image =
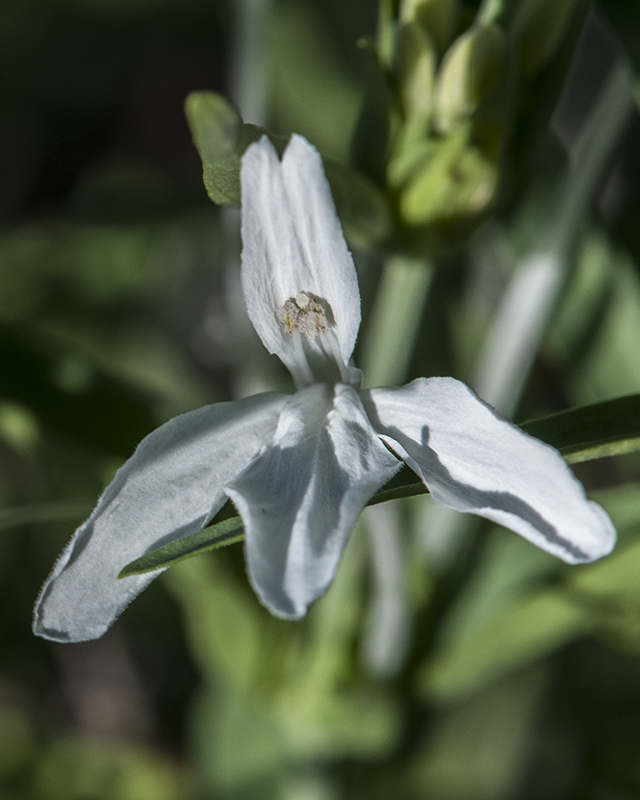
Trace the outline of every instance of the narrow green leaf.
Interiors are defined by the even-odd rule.
[[[122,578],[137,574],[141,574],[170,566],[188,557],[219,548],[240,541],[244,540],[244,528],[240,517],[235,516],[213,525],[186,537],[170,543],[135,560],[124,567],[118,577]]]
[[[367,505],[374,505],[391,500],[427,493],[427,489],[418,476],[404,464],[400,471],[378,492],[368,501]]]
[[[559,449],[569,463],[574,463],[640,449],[640,395],[634,395],[551,415],[519,425],[524,431]],[[240,517],[232,516],[147,554],[125,566],[120,574],[120,578],[165,568],[185,558],[244,540],[244,529]],[[422,494],[428,491],[416,474],[405,465],[385,486],[370,499],[367,505],[373,505],[395,499]]]
[[[166,568],[184,559],[212,550],[236,543],[244,540],[244,528],[240,516],[232,516],[209,526],[197,532],[170,543],[150,552],[126,565],[117,577],[121,578]],[[403,467],[393,479],[386,484],[384,489],[371,498],[368,505],[372,505],[390,500],[428,492],[426,488],[412,471],[407,467]]]
[[[526,432],[558,448],[569,463],[577,463],[607,456],[616,455],[640,450],[640,395],[632,395],[592,405],[560,412],[546,417],[521,423],[520,427]]]

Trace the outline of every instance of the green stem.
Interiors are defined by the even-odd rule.
[[[395,385],[403,383],[413,351],[433,272],[427,262],[400,257],[393,257],[386,262],[376,295],[370,321],[365,334],[361,362],[366,387],[373,387]]]

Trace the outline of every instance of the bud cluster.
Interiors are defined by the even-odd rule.
[[[559,91],[558,69],[551,69],[557,61],[567,62],[563,55],[583,17],[583,0],[485,0],[477,10],[462,0],[400,0],[399,4],[381,0],[380,27],[374,50],[387,95],[388,132],[384,155],[384,182],[396,205],[398,219],[407,231],[428,236],[436,249],[454,247],[473,229],[493,205],[504,182],[505,165],[514,164],[522,124],[540,102],[540,84],[554,82]]]

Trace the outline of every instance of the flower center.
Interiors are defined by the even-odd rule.
[[[300,292],[293,298],[286,300],[279,312],[279,318],[286,332],[290,334],[297,330],[310,339],[314,339],[319,335],[326,332],[328,328],[327,318],[323,306],[304,292]]]

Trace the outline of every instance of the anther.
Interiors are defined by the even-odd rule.
[[[293,298],[287,299],[279,312],[279,318],[287,333],[292,334],[296,329],[308,338],[313,339],[328,330],[328,325],[324,309],[320,303],[312,298],[305,292],[300,292]]]

